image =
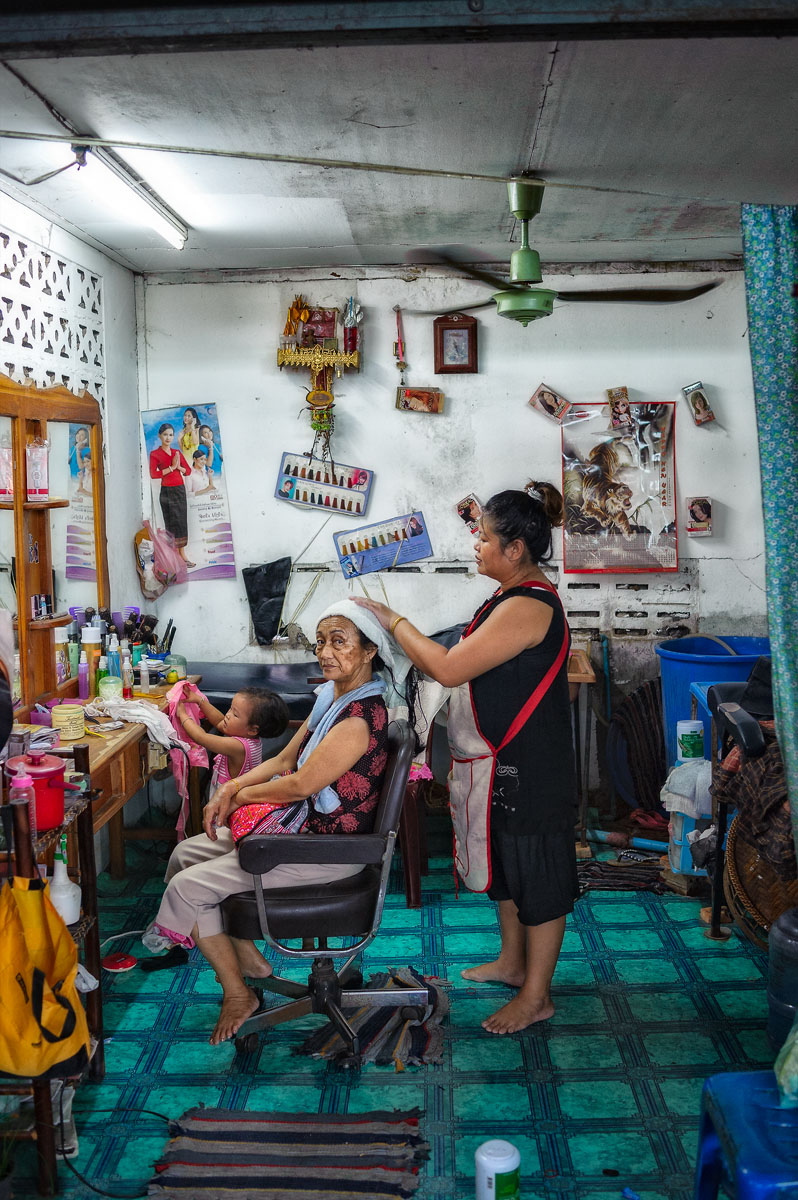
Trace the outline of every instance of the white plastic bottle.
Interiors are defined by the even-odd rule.
[[[133,698],[133,670],[131,660],[128,652],[124,650],[122,658],[122,681],[123,689],[122,694],[124,699],[128,700]]]
[[[505,1140],[494,1139],[481,1144],[475,1152],[475,1174],[476,1200],[520,1200],[520,1154],[517,1148]]]
[[[67,868],[67,839],[66,834],[62,834],[60,844],[60,850],[54,854],[54,863],[53,876],[49,886],[49,894],[52,904],[67,925],[75,924],[80,919],[81,903],[81,888],[69,879]]]
[[[148,694],[150,690],[150,680],[148,663],[146,657],[142,656],[139,663],[140,680],[139,687],[139,691],[144,694]]]

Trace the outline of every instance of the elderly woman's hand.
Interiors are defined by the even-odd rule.
[[[379,602],[363,597],[352,597],[353,602],[367,609],[373,614],[384,629],[389,630],[391,626],[398,614],[387,606]]]
[[[229,780],[217,789],[204,810],[203,817],[203,829],[211,841],[219,840],[216,831],[218,826],[226,825],[231,812],[240,806],[237,800],[238,788],[235,780]]]

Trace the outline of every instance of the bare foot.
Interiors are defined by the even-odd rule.
[[[502,983],[519,988],[523,984],[525,977],[524,969],[514,970],[505,965],[500,958],[498,960],[461,970],[461,977],[467,980],[477,982],[495,982]]]
[[[241,1026],[259,1007],[259,1001],[252,989],[246,988],[246,994],[238,993],[224,998],[217,1023],[209,1040],[211,1045],[216,1045],[233,1037]]]
[[[488,1032],[499,1034],[505,1034],[517,1032],[535,1023],[549,1019],[554,1014],[555,1010],[550,998],[543,1002],[528,1002],[518,995],[484,1021],[482,1025]]]
[[[273,974],[273,967],[263,956],[252,943],[243,942],[236,939],[232,939],[242,975],[251,978],[267,978]]]

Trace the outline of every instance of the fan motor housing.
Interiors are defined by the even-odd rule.
[[[495,293],[492,298],[496,303],[498,315],[517,321],[525,327],[532,320],[551,315],[557,294],[554,290],[531,288],[527,290],[516,289]]]

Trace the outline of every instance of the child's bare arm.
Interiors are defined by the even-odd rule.
[[[245,750],[239,739],[207,732],[195,721],[186,715],[180,715],[180,705],[178,711],[178,716],[185,732],[192,740],[214,754],[223,754],[228,760],[230,777],[235,777],[243,765],[245,757]]]
[[[184,697],[187,702],[196,703],[202,711],[204,717],[216,728],[223,719],[225,714],[216,708],[193,684],[189,684],[184,690]]]

